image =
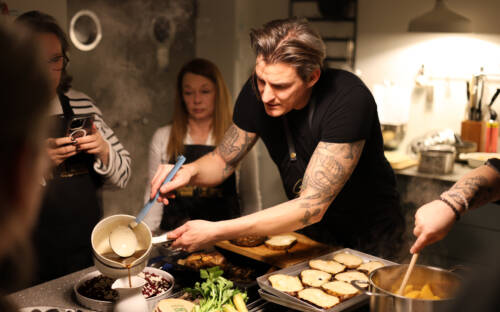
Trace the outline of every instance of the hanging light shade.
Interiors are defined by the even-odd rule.
[[[471,32],[471,26],[470,28],[471,21],[467,18],[450,10],[443,0],[437,0],[433,9],[426,13],[411,20],[409,24],[408,31],[413,32]]]

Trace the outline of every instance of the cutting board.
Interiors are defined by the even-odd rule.
[[[407,155],[400,152],[387,151],[384,153],[386,158],[389,162],[391,166],[394,170],[400,170],[408,168],[414,166],[418,164],[418,160],[412,158]]]
[[[291,248],[287,250],[274,250],[267,247],[263,244],[255,247],[242,247],[231,243],[227,240],[216,243],[217,247],[263,262],[267,263],[280,268],[285,268],[298,263],[314,258],[332,251],[338,248],[321,243],[315,241],[302,234],[291,232],[292,233],[285,233],[293,235],[297,238],[297,243]]]

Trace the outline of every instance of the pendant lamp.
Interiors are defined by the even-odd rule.
[[[471,22],[468,18],[456,13],[449,9],[444,0],[436,0],[434,8],[428,12],[411,20],[408,27],[408,31],[413,32],[470,32],[471,28],[470,26]]]

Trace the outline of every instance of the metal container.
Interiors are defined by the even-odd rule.
[[[338,304],[329,309],[322,309],[298,298],[286,293],[280,291],[272,287],[268,277],[275,274],[283,274],[293,276],[299,276],[302,271],[309,268],[309,261],[305,261],[295,265],[276,271],[264,275],[257,278],[257,281],[260,287],[264,292],[262,298],[270,301],[290,308],[296,310],[310,312],[332,312],[351,311],[356,307],[366,304],[368,300],[368,296],[362,294],[357,295]],[[380,262],[385,265],[393,265],[396,263],[380,258],[355,250],[347,248],[345,248],[323,255],[315,259],[329,260],[333,259],[334,255],[338,253],[348,253],[353,254],[363,259],[364,262],[375,261]]]
[[[448,145],[434,145],[436,146],[431,146],[421,151],[419,155],[419,162],[418,171],[423,173],[438,174],[447,174],[452,172],[455,160],[456,150],[454,146]]]
[[[384,148],[388,150],[393,150],[397,149],[404,138],[406,133],[407,128],[406,124],[393,125],[391,124],[381,124],[381,128],[383,139]]]
[[[420,265],[415,266],[407,285],[413,285],[415,289],[420,289],[426,284],[430,284],[433,293],[444,299],[438,300],[412,299],[394,293],[392,289],[398,289],[408,266],[409,265],[393,265],[379,268],[373,271],[369,277],[369,290],[367,291],[360,286],[361,281],[353,281],[352,284],[362,292],[370,296],[370,312],[431,312],[446,311],[452,304],[454,300],[456,292],[461,284],[461,279],[457,274],[438,268]]]

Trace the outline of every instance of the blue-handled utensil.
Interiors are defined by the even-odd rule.
[[[159,188],[154,198],[149,200],[137,216],[135,220],[129,223],[128,226],[122,225],[117,226],[110,234],[109,239],[109,243],[112,250],[121,257],[130,257],[136,250],[137,244],[137,237],[133,230],[142,221],[149,211],[154,203],[159,198]],[[177,159],[176,163],[165,179],[162,185],[163,185],[172,180],[174,176],[186,160],[184,156],[180,155]]]
[[[135,224],[132,225],[132,229],[133,228],[142,221],[147,214],[154,203],[158,198],[160,193],[158,188],[158,190],[154,198],[149,200],[145,205],[144,207],[137,216],[135,220]],[[162,184],[162,186],[171,181],[174,176],[187,159],[182,155],[181,155],[177,157],[177,160],[174,166],[171,171],[170,171]]]

